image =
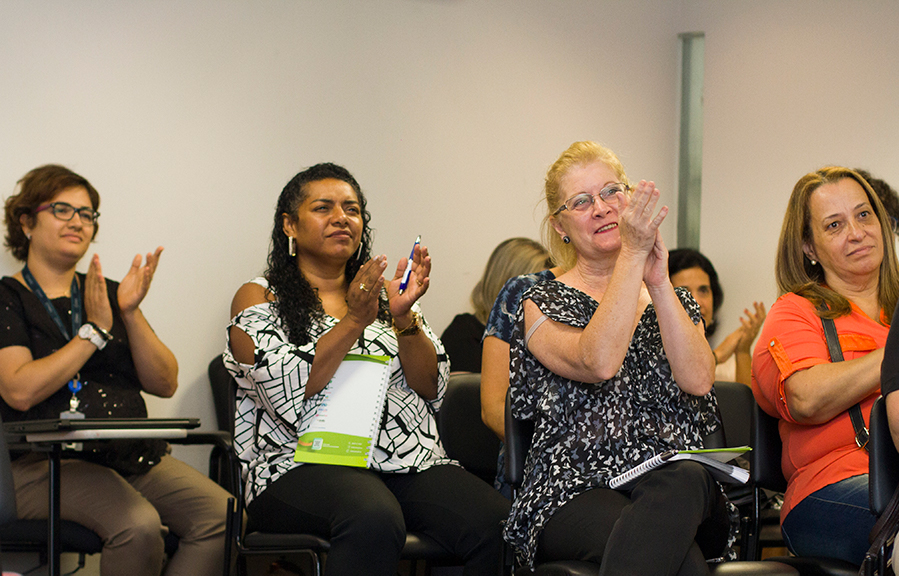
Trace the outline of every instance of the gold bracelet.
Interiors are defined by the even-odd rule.
[[[411,336],[419,333],[421,328],[421,315],[417,312],[412,312],[412,321],[409,326],[403,329],[399,329],[396,324],[394,319],[392,319],[392,328],[396,336]]]

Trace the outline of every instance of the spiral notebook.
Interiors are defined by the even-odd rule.
[[[741,467],[725,463],[752,449],[746,446],[732,448],[688,450],[669,450],[651,458],[610,480],[609,487],[615,489],[627,489],[642,475],[667,463],[682,460],[692,460],[703,464],[716,479],[722,482],[736,484],[745,484],[749,478],[749,472]]]
[[[373,451],[378,433],[391,371],[391,356],[383,356],[350,354],[345,357],[327,386],[320,392],[322,400],[310,426],[299,438],[293,461],[300,462],[365,467],[370,466]]]

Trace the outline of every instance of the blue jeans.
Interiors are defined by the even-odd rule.
[[[860,565],[869,546],[868,536],[877,518],[869,511],[868,491],[868,474],[848,478],[820,489],[804,499],[791,510],[782,524],[783,537],[790,551],[799,556],[819,556],[842,559]]]

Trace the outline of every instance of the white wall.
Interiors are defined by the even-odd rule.
[[[704,135],[701,249],[715,264],[726,294],[721,320],[724,334],[738,326],[737,316],[754,300],[762,299],[769,307],[777,295],[774,273],[774,257],[785,208],[794,184],[805,174],[827,164],[866,168],[899,189],[899,2],[892,0],[852,0],[802,1],[756,0],[752,2],[686,0],[684,19],[692,28],[706,31],[704,111]]]
[[[162,245],[167,249],[143,310],[181,362],[181,387],[173,401],[150,400],[152,415],[199,415],[211,426],[213,417],[204,368],[223,347],[230,299],[239,285],[263,270],[275,200],[288,178],[304,167],[327,160],[344,164],[357,176],[370,201],[377,248],[393,261],[406,256],[416,235],[421,233],[435,260],[431,289],[422,303],[431,322],[441,332],[454,314],[468,309],[468,296],[493,246],[512,235],[539,238],[537,204],[546,167],[575,139],[599,139],[619,152],[632,177],[655,179],[674,208],[678,5],[646,0],[621,2],[514,0],[487,2],[400,0],[271,1],[262,3],[203,1],[109,2],[4,0],[0,7],[0,189],[6,198],[25,171],[47,162],[63,163],[90,179],[102,195],[101,228],[95,247],[108,277],[121,278],[134,254]],[[5,254],[0,261],[0,273],[10,274],[21,266]],[[666,240],[674,244],[674,215],[665,226]]]
[[[109,277],[121,278],[135,253],[167,247],[144,312],[181,361],[181,388],[173,401],[150,401],[153,415],[199,415],[211,426],[213,414],[205,377],[206,363],[223,348],[230,298],[240,283],[262,271],[276,196],[292,174],[318,161],[336,161],[354,172],[369,196],[378,249],[395,261],[407,254],[415,235],[421,233],[434,258],[433,287],[422,304],[438,331],[468,305],[468,295],[494,245],[512,235],[539,237],[537,204],[544,170],[571,141],[588,138],[603,141],[619,152],[632,178],[655,178],[673,209],[676,205],[678,32],[706,32],[704,183],[701,244],[719,270],[727,295],[723,317],[726,330],[753,297],[773,301],[773,251],[791,184],[806,172],[828,162],[863,166],[898,184],[899,125],[895,112],[899,90],[899,4],[893,0],[797,0],[565,1],[364,0],[239,2],[190,0],[112,2],[3,0],[0,9],[0,195],[7,197],[26,170],[47,162],[64,163],[89,178],[103,195],[101,229],[95,248]],[[20,265],[5,254],[0,258],[1,273],[12,274]],[[664,225],[666,243],[674,247],[675,212]]]
[[[773,253],[791,187],[802,174],[830,162],[864,167],[899,185],[899,3],[894,0],[567,0],[561,3],[538,0],[304,0],[255,2],[186,0],[134,1],[4,0],[0,4],[0,197],[11,195],[16,180],[35,165],[60,162],[87,176],[103,195],[101,232],[95,246],[108,277],[121,278],[134,254],[165,245],[166,251],[144,311],[181,361],[181,388],[173,401],[150,401],[152,415],[199,415],[211,427],[213,416],[204,367],[222,348],[230,298],[240,283],[262,271],[276,196],[294,172],[326,159],[347,165],[369,195],[377,247],[394,261],[406,255],[415,235],[421,233],[434,258],[433,286],[423,303],[430,322],[440,331],[456,313],[468,308],[468,295],[494,245],[512,235],[539,237],[537,204],[544,170],[571,141],[588,138],[605,142],[620,154],[632,178],[654,178],[676,208],[678,32],[704,31],[706,39],[702,249],[715,262],[727,294],[722,320],[725,332],[736,327],[739,311],[753,299],[774,300]],[[663,226],[667,244],[675,246],[675,212]],[[0,274],[11,274],[20,266],[5,253],[0,259]]]

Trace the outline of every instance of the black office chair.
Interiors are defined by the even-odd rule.
[[[751,409],[755,401],[750,387],[736,382],[716,381],[714,386],[725,435],[726,445],[732,447],[749,445],[751,434]]]
[[[513,488],[513,498],[524,480],[524,469],[534,430],[533,421],[518,420],[512,416],[509,395],[507,391],[505,410],[505,454],[506,478]],[[716,576],[795,576],[799,574],[796,570],[786,565],[776,562],[736,561],[709,565],[711,572]],[[594,563],[579,561],[555,561],[538,565],[532,570],[522,567],[515,571],[515,576],[598,576],[600,567]]]
[[[479,477],[492,486],[496,475],[497,460],[500,443],[498,438],[483,422],[481,418],[480,385],[480,373],[461,373],[450,375],[442,405],[437,415],[438,430],[444,447],[449,457],[461,463],[466,470]]]
[[[236,554],[237,572],[242,576],[246,576],[248,572],[246,557],[254,555],[277,556],[304,555],[311,558],[313,571],[316,576],[320,576],[323,570],[325,556],[330,548],[330,540],[311,534],[277,533],[254,531],[243,534],[243,520],[245,513],[244,486],[241,477],[240,464],[232,447],[227,458],[231,476],[230,484],[236,497],[230,499],[227,514],[224,576],[230,576],[232,557]],[[221,356],[215,356],[209,364],[208,372],[218,416],[223,419],[228,431],[233,435],[236,391],[236,382],[224,366]],[[405,544],[401,555],[402,559],[413,561],[412,572],[416,572],[415,561],[451,565],[462,562],[427,536],[407,532]]]
[[[786,490],[787,482],[783,475],[781,466],[782,444],[778,428],[778,419],[767,414],[754,402],[752,408],[751,450],[749,456],[753,489],[753,514],[747,548],[748,559],[757,559],[761,557],[760,535],[761,531],[761,510],[765,495],[764,490],[782,492]],[[795,567],[802,576],[856,576],[859,570],[858,566],[842,560],[822,557],[796,557],[790,556],[771,559]]]
[[[869,503],[871,511],[875,516],[879,517],[885,512],[890,501],[899,484],[899,456],[890,433],[886,409],[886,403],[884,398],[879,398],[873,406],[870,419],[868,448],[869,452]],[[886,543],[879,551],[876,558],[872,563],[864,566],[870,575],[876,572],[881,575],[886,574],[888,558],[886,552]]]

